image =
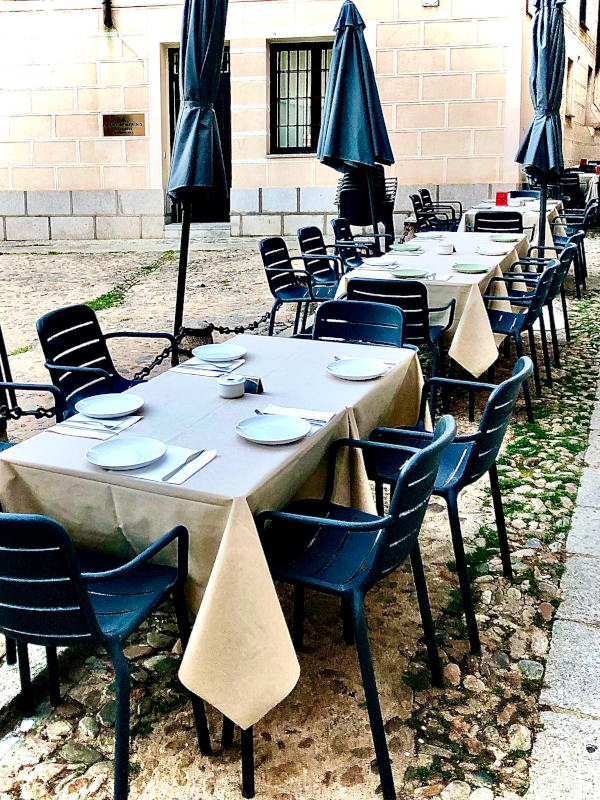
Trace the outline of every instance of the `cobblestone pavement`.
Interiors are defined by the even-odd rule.
[[[536,406],[536,424],[527,425],[520,408],[499,464],[515,572],[512,586],[502,579],[488,488],[485,480],[461,495],[460,507],[476,598],[482,641],[482,657],[469,656],[459,603],[447,517],[443,503],[432,500],[422,534],[422,549],[445,668],[445,688],[431,688],[409,569],[400,569],[369,594],[367,608],[375,667],[399,798],[439,797],[445,800],[514,800],[528,789],[530,750],[543,721],[538,704],[553,621],[562,596],[559,584],[564,568],[564,545],[583,467],[598,372],[600,294],[593,287],[584,301],[572,305],[573,342],[563,348],[563,367]],[[355,651],[343,645],[336,602],[309,594],[307,605],[306,651],[300,655],[302,674],[296,690],[256,726],[257,796],[271,800],[360,800],[378,795],[378,781]],[[19,378],[45,379],[35,341],[34,322],[42,312],[67,302],[103,299],[99,316],[104,328],[168,329],[176,276],[176,255],[168,252],[29,254],[14,251],[2,256],[4,285],[12,291],[3,305],[1,322],[11,351],[32,347],[10,358]],[[63,706],[50,710],[41,685],[39,711],[31,721],[19,722],[16,713],[5,719],[0,742],[0,800],[109,798],[114,711],[110,665],[102,653],[71,654],[62,666]],[[132,641],[128,653],[133,671],[131,799],[162,796],[166,800],[197,800],[239,797],[239,749],[204,758],[196,750],[190,704],[176,677],[179,656],[173,617],[163,610]],[[245,322],[261,314],[269,301],[259,260],[251,247],[193,251],[190,273],[189,318]],[[133,370],[149,356],[142,349],[114,351],[117,362]],[[588,243],[593,285],[600,270],[600,249],[594,239]],[[218,742],[219,717],[210,711],[212,737]],[[284,587],[279,591],[286,614],[290,612],[289,594]],[[510,368],[507,363],[497,371],[502,378]],[[468,424],[457,412],[459,428]]]

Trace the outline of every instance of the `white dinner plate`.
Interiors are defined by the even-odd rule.
[[[417,232],[414,238],[435,240],[444,238],[443,234],[434,232]]]
[[[212,344],[196,347],[192,351],[195,356],[203,360],[211,362],[223,362],[236,360],[243,357],[247,352],[247,348],[236,344],[231,344],[227,343]]]
[[[144,399],[137,395],[129,393],[113,393],[111,394],[102,394],[86,398],[79,401],[74,405],[77,411],[89,417],[101,419],[113,419],[133,414],[141,408],[144,403]]]
[[[363,258],[363,264],[370,266],[393,266],[398,263],[397,261],[397,257],[386,255],[370,257]]]
[[[378,359],[358,358],[344,358],[335,361],[327,365],[327,370],[333,375],[341,379],[354,381],[369,380],[379,377],[386,373],[388,367],[383,361]]]
[[[500,256],[508,254],[512,248],[504,246],[480,246],[476,248],[476,253],[487,256]]]
[[[307,420],[297,417],[287,415],[261,414],[241,420],[236,426],[236,432],[245,439],[255,443],[267,445],[281,445],[295,442],[305,437],[311,431],[311,425]]]
[[[120,470],[132,470],[147,466],[157,461],[166,453],[167,447],[163,442],[149,437],[128,436],[123,438],[116,437],[101,442],[90,448],[86,454],[88,461],[105,469]]]

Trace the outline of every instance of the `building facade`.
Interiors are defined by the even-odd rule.
[[[178,106],[178,51],[182,4],[171,0],[116,0],[112,10],[113,28],[105,27],[101,0],[0,0],[0,240],[162,237],[167,223],[178,220],[178,212],[165,197],[171,145]],[[426,184],[441,198],[478,199],[497,188],[515,187],[521,176],[513,157],[532,112],[528,87],[533,0],[359,0],[396,162],[387,172],[398,177],[397,222],[399,227],[409,207],[408,193]],[[226,51],[217,108],[232,185],[229,207],[194,210],[197,222],[230,222],[232,235],[293,234],[299,226],[313,222],[325,229],[333,212],[337,173],[319,164],[314,155],[331,46],[340,0],[229,0]],[[597,0],[566,0],[567,68],[564,96],[564,152],[566,163],[600,156],[600,98]]]

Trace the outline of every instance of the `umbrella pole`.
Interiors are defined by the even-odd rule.
[[[185,296],[187,270],[191,217],[191,203],[184,203],[182,209],[182,223],[177,287],[174,320],[174,334],[176,337],[183,323],[183,316]]]
[[[547,204],[548,184],[545,179],[540,186],[540,207],[538,229],[538,243],[540,247],[544,247],[545,245],[546,224],[547,210]]]
[[[367,178],[369,199],[373,232],[375,236],[375,251],[376,255],[381,255],[381,250],[378,235],[378,229],[376,213],[374,192],[373,177],[372,171],[367,166]]]

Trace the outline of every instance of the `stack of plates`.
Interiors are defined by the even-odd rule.
[[[476,248],[476,252],[482,255],[489,256],[499,256],[506,255],[512,248],[505,246],[496,246],[490,245],[488,246],[479,246]]]
[[[490,270],[487,266],[479,264],[454,264],[451,268],[458,273],[473,274],[486,273]]]
[[[507,242],[514,243],[518,242],[522,238],[523,234],[506,233],[500,233],[498,234],[492,234],[490,237],[491,241],[496,242]]]
[[[378,359],[358,358],[341,358],[327,365],[328,372],[336,377],[346,380],[355,381],[362,381],[371,380],[380,377],[386,373],[389,368],[384,361]]]
[[[424,251],[420,243],[416,242],[405,242],[407,243],[393,245],[392,248],[393,251],[398,253],[414,255],[422,254]]]
[[[194,348],[192,351],[195,356],[205,361],[213,363],[229,362],[234,361],[245,356],[248,349],[238,344],[225,342],[226,343],[212,344],[206,345]]]
[[[414,238],[421,239],[437,240],[444,238],[444,234],[435,232],[417,232]]]
[[[430,272],[426,269],[420,268],[398,267],[392,271],[392,275],[397,278],[412,279],[420,278],[424,278],[428,276]]]

